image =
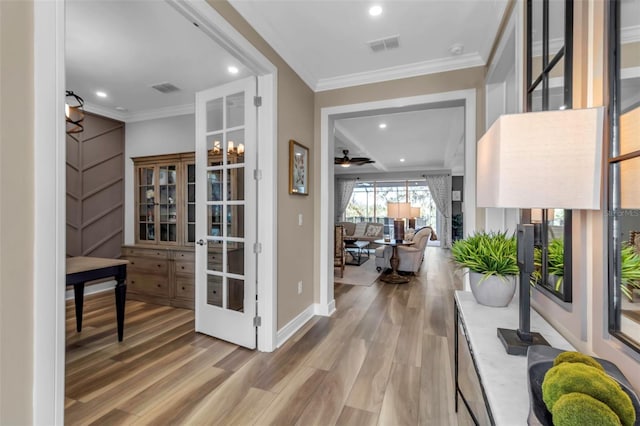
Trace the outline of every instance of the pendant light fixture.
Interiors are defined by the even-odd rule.
[[[83,105],[84,107],[84,100],[73,92],[74,91],[66,91],[65,105],[66,133],[70,134],[82,132],[84,129],[82,124],[81,124],[85,116]]]

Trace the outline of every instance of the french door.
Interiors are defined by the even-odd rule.
[[[256,223],[257,211],[255,182],[252,171],[256,168],[256,110],[253,101],[256,90],[255,77],[245,79],[196,93],[196,255],[195,326],[197,331],[252,349],[256,348],[256,329],[254,323],[256,312],[256,256],[252,250],[256,241]]]

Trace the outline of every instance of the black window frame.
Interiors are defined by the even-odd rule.
[[[573,33],[574,5],[573,0],[564,0],[565,11],[564,18],[564,45],[551,58],[549,51],[549,0],[527,0],[526,31],[527,48],[526,61],[526,112],[532,112],[532,99],[535,90],[541,87],[542,101],[542,111],[549,111],[549,76],[559,62],[564,58],[563,93],[563,103],[564,109],[571,109],[573,105],[572,99],[573,91]],[[542,268],[541,272],[542,282],[538,284],[548,293],[566,303],[571,303],[573,298],[572,289],[572,210],[564,209],[564,218],[563,238],[564,246],[564,274],[560,291],[546,281],[547,273],[548,223],[545,210],[543,210],[541,252],[542,250]],[[542,5],[542,70],[540,74],[533,76],[533,1],[540,1]],[[530,222],[530,211],[525,211],[522,217],[523,222]]]
[[[607,202],[607,211],[608,268],[608,333],[613,336],[640,354],[640,342],[621,332],[622,304],[617,302],[622,300],[620,285],[621,265],[620,248],[622,244],[620,226],[621,217],[620,169],[619,165],[623,161],[640,157],[640,150],[620,155],[620,117],[624,112],[621,107],[621,40],[620,35],[621,9],[619,0],[611,0],[607,3],[608,45],[609,49],[608,64],[609,83],[608,87],[609,95],[609,141],[607,165],[607,187],[608,191]]]

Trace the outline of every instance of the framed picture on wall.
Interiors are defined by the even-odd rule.
[[[308,195],[309,165],[309,149],[294,140],[290,140],[289,159],[289,194]]]
[[[461,191],[457,190],[453,190],[455,191],[452,191],[452,201],[461,201]]]

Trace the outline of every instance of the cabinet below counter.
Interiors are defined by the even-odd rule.
[[[138,245],[124,245],[122,249],[122,258],[130,261],[127,273],[127,298],[133,300],[139,300],[144,302],[190,309],[194,310],[195,294],[195,256],[193,247],[153,247]]]
[[[519,317],[518,299],[517,294],[507,308],[488,307],[478,304],[470,292],[456,291],[454,296],[455,302],[455,393],[456,408],[464,410],[473,418],[473,423],[483,425],[526,425],[529,412],[529,398],[527,378],[527,356],[508,355],[497,335],[497,328],[517,329]],[[559,333],[532,308],[531,313],[531,331],[540,332],[553,347],[565,350],[575,350]]]

